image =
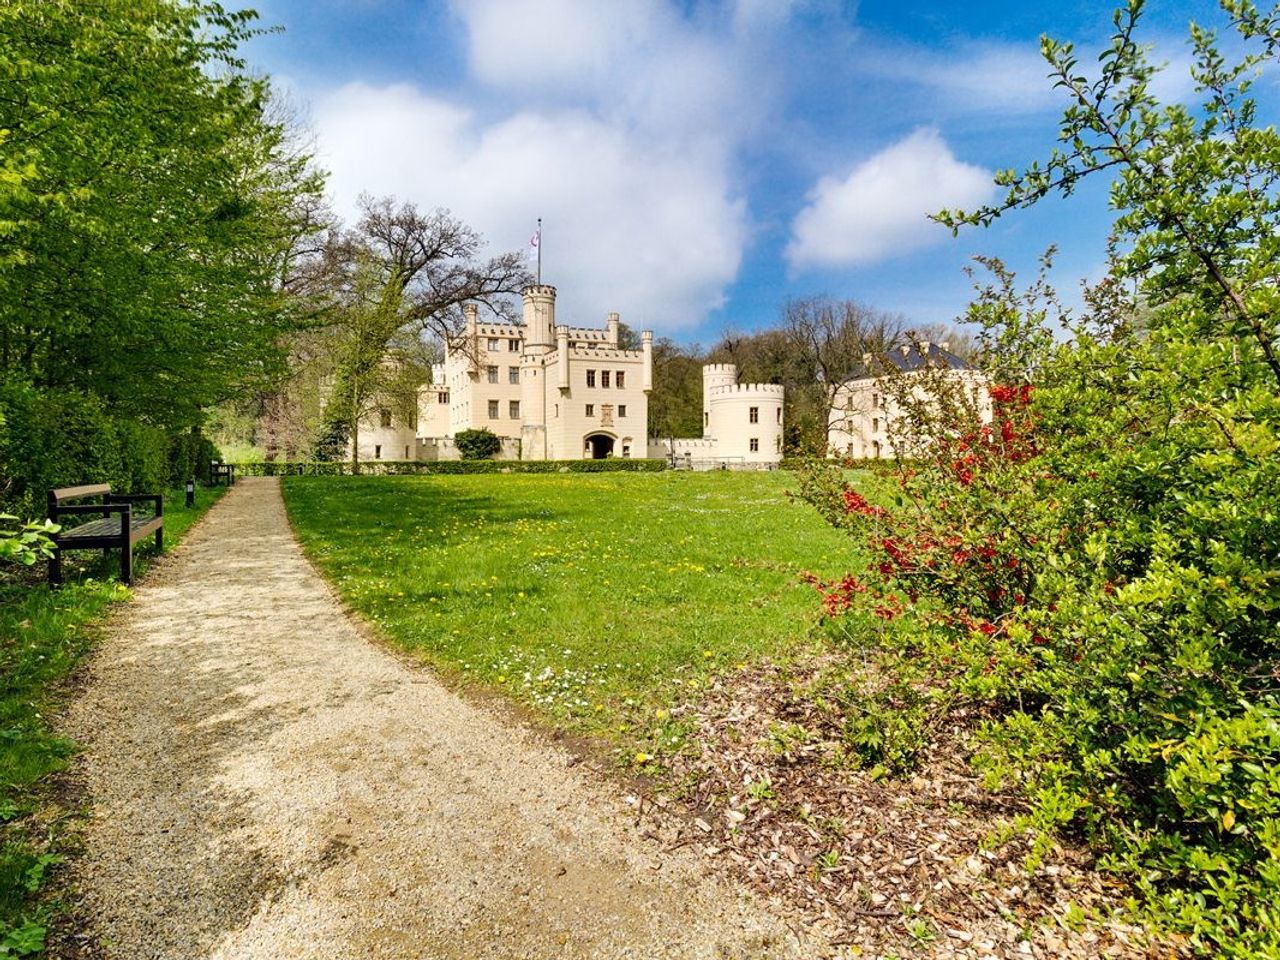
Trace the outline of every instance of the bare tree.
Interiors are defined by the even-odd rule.
[[[809,452],[824,455],[829,447],[832,422],[829,414],[840,386],[850,378],[868,375],[868,357],[882,354],[902,338],[904,323],[902,316],[872,309],[851,300],[837,300],[827,297],[813,297],[787,302],[781,329],[788,351],[800,367],[810,372],[808,377],[793,387],[798,414],[806,415],[807,436],[801,438],[801,446]]]
[[[330,417],[348,424],[353,472],[359,472],[359,423],[381,404],[408,410],[417,384],[427,381],[433,343],[439,340],[461,349],[476,349],[465,337],[464,303],[479,303],[505,319],[514,319],[510,297],[531,281],[520,253],[507,253],[483,261],[479,257],[483,241],[478,233],[441,208],[423,215],[413,204],[388,198],[374,199],[366,195],[361,198],[362,215],[355,229],[344,234],[334,247],[340,301],[332,331],[336,362]]]

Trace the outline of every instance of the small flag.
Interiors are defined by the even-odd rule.
[[[535,231],[530,238],[528,246],[528,255],[530,260],[537,260],[540,249],[540,225]]]

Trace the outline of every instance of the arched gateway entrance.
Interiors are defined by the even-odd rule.
[[[589,453],[591,459],[604,459],[613,454],[615,442],[613,437],[607,434],[594,434],[586,436],[584,451]]]

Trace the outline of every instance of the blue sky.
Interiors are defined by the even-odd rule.
[[[593,325],[614,309],[629,323],[684,341],[710,342],[727,330],[749,331],[776,322],[786,299],[819,293],[851,298],[920,323],[950,321],[963,311],[971,286],[963,268],[975,254],[997,255],[1026,272],[1049,243],[1060,248],[1055,280],[1070,299],[1080,279],[1100,274],[1110,216],[1103,182],[956,238],[924,217],[941,206],[971,207],[995,197],[991,173],[1047,154],[1062,106],[1037,55],[1042,32],[1096,51],[1110,33],[1110,4],[1099,2],[837,2],[833,0],[257,0],[263,23],[285,29],[254,41],[248,57],[296,98],[315,133],[337,211],[349,217],[361,190],[446,208],[483,232],[493,251],[525,248],[538,216],[543,218],[543,280],[558,286],[560,320]],[[1170,65],[1157,84],[1170,99],[1188,96],[1186,23],[1224,23],[1211,0],[1150,0],[1143,36]]]

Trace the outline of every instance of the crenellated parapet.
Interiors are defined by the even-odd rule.
[[[749,383],[747,384],[733,384],[714,386],[710,387],[710,396],[714,399],[720,397],[731,397],[743,399],[752,396],[782,402],[785,394],[785,389],[782,385],[762,383]]]

